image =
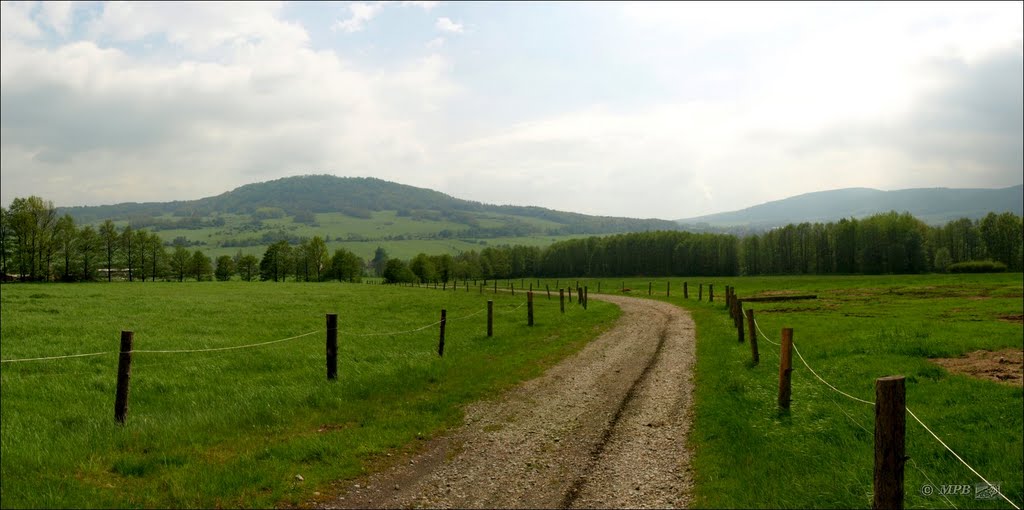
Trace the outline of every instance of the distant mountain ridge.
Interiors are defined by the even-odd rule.
[[[90,223],[107,219],[126,220],[171,214],[180,217],[204,217],[219,213],[254,214],[263,209],[279,209],[289,216],[313,213],[339,212],[355,218],[366,218],[376,211],[394,210],[406,215],[426,211],[472,228],[477,226],[481,214],[501,215],[520,229],[529,228],[514,218],[534,218],[556,223],[561,226],[546,229],[545,234],[592,234],[679,229],[676,223],[668,220],[594,216],[530,206],[491,205],[455,198],[437,191],[367,177],[340,177],[329,175],[304,175],[245,185],[219,195],[195,200],[157,203],[124,203],[115,205],[70,207],[60,208],[60,213],[70,213],[79,223]]]
[[[890,211],[907,212],[929,224],[941,224],[964,217],[974,219],[983,217],[990,212],[1011,212],[1018,215],[1024,214],[1024,184],[1005,188],[993,189],[920,188],[888,191],[865,188],[850,188],[808,193],[739,210],[677,220],[682,225],[722,228],[742,226],[754,229],[770,228],[790,224],[838,221],[843,218],[859,218]]]

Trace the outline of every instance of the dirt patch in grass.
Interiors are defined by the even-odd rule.
[[[991,380],[1007,384],[1019,386],[1024,385],[1024,351],[1010,348],[995,352],[980,350],[969,353],[957,358],[939,358],[929,360],[952,372],[968,375],[975,378]]]
[[[1001,321],[1020,324],[1024,324],[1024,315],[1019,314],[1015,315],[1002,315],[997,318]]]

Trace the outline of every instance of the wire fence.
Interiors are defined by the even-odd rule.
[[[976,476],[988,487],[1014,508],[1020,510],[1020,507],[1006,496],[995,486],[970,465],[917,416],[908,406],[906,412],[939,443]],[[833,391],[853,401],[874,406],[875,402],[862,399],[840,390],[820,376],[806,361],[800,352],[795,342],[791,342],[793,349],[803,364],[816,379]],[[781,344],[773,341],[764,334],[756,320],[754,320],[755,327],[765,341],[781,347]],[[843,411],[849,418],[867,432],[867,429],[854,420],[850,415]],[[914,468],[920,471],[931,484],[930,479],[915,463]],[[954,508],[957,507],[943,495],[944,499]]]
[[[228,351],[260,347],[285,342],[326,332],[325,327],[309,332],[281,339],[234,346],[210,348],[162,350],[134,349],[128,352],[133,354],[137,353],[152,354],[177,354]],[[0,363],[11,363],[58,360],[73,358],[80,358],[116,354],[121,351],[103,351],[99,352],[28,358],[16,358],[0,360]],[[342,336],[360,337],[395,336],[419,332],[441,324],[440,320],[416,328],[400,331],[365,333],[351,333],[339,331]],[[464,320],[478,315],[486,311],[486,307],[466,315],[454,318],[446,318],[447,322]],[[499,312],[503,314],[507,314],[517,311],[527,304],[527,300],[512,309]]]

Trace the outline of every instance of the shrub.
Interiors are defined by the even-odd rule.
[[[948,271],[952,273],[986,273],[1005,272],[1007,267],[1004,263],[990,260],[984,260],[982,261],[972,261],[956,263],[949,266]]]

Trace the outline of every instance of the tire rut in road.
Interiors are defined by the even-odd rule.
[[[614,327],[539,377],[510,390],[497,399],[468,405],[464,425],[431,443],[424,453],[400,461],[376,474],[343,483],[334,499],[313,503],[317,506],[352,508],[375,507],[552,508],[573,506],[592,507],[678,507],[686,504],[690,487],[686,441],[688,431],[694,344],[692,321],[686,312],[670,304],[627,297],[591,295],[618,305],[624,312]]]

